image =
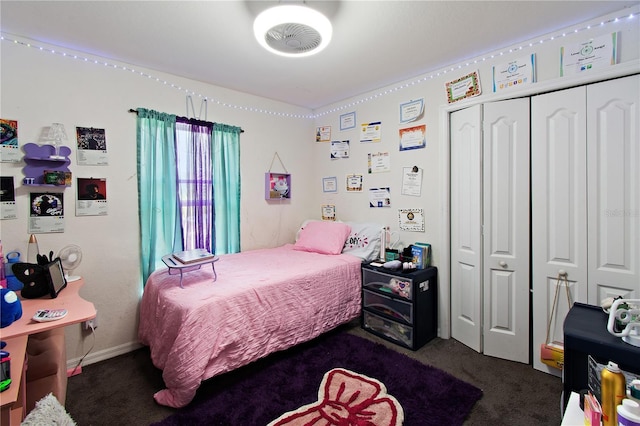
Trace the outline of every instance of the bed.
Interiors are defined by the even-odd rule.
[[[182,289],[178,284],[179,276],[170,274],[166,268],[155,271],[147,281],[141,302],[138,335],[141,344],[149,346],[153,364],[162,371],[166,388],[155,393],[154,398],[159,404],[177,408],[187,405],[193,398],[202,381],[252,362],[273,352],[283,350],[311,339],[359,316],[361,305],[361,262],[378,256],[380,227],[374,224],[343,223],[308,221],[302,225],[294,244],[219,256],[215,266],[217,277],[215,283],[211,268],[205,267],[184,274]]]

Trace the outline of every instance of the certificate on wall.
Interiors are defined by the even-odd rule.
[[[362,192],[363,188],[363,175],[359,174],[346,175],[346,188],[347,192]]]
[[[0,179],[0,219],[17,219],[17,210],[15,198],[15,189],[13,176],[2,176]]]
[[[369,174],[373,173],[388,172],[390,171],[390,156],[388,152],[380,152],[376,153],[368,153],[368,172]]]
[[[331,126],[320,126],[322,127],[317,127],[316,134],[316,142],[329,142],[331,139]]]
[[[535,82],[535,54],[531,54],[497,66],[493,66],[493,92],[499,92]]]
[[[22,154],[19,148],[18,139],[18,120],[0,119],[0,162],[8,162],[17,163],[22,161]]]
[[[400,105],[400,123],[405,123],[414,121],[423,116],[424,110],[424,99],[417,100],[413,100]]]
[[[419,208],[413,209],[398,209],[399,229],[405,231],[424,232],[424,220],[423,209]]]
[[[603,35],[587,41],[567,47],[563,46],[560,51],[560,58],[561,62],[560,71],[561,76],[577,74],[591,69],[608,67],[617,63],[617,33],[613,33]]]
[[[457,79],[446,83],[446,90],[448,103],[456,102],[460,100],[481,95],[481,89],[478,70]]]
[[[323,192],[327,193],[336,192],[337,192],[337,178],[335,177],[326,177],[322,179],[323,188]]]
[[[356,124],[356,114],[355,112],[351,112],[349,113],[340,115],[340,129],[341,131],[350,129],[355,128]]]
[[[345,158],[349,158],[350,148],[350,143],[349,139],[344,141],[331,141],[331,159]]]
[[[378,208],[389,207],[391,206],[390,193],[390,187],[382,187],[380,188],[369,188],[369,202],[370,208]]]
[[[77,161],[78,165],[108,165],[108,160],[105,129],[98,129],[82,127],[76,127],[77,143]]]
[[[400,143],[399,150],[402,151],[408,150],[426,148],[426,124],[417,126],[401,129],[399,131],[399,135]]]
[[[381,142],[381,122],[373,122],[371,123],[366,123],[361,125],[360,138],[360,142]]]
[[[404,167],[403,169],[401,194],[403,195],[416,196],[421,196],[422,176],[422,169],[420,169],[416,166],[411,167]]]
[[[64,232],[65,225],[64,216],[64,193],[39,193],[33,192],[29,194],[29,211],[28,232],[33,234],[38,233],[51,233]]]
[[[335,205],[322,205],[322,213],[321,211],[322,216],[322,220],[324,220],[335,221],[336,219],[335,209]]]

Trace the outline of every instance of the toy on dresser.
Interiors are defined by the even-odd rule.
[[[0,311],[1,321],[0,328],[3,328],[11,324],[22,317],[22,308],[21,303],[17,295],[14,291],[4,288],[0,289]]]

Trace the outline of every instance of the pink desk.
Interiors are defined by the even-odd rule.
[[[6,351],[10,352],[11,360],[11,372],[12,384],[10,388],[0,394],[0,404],[1,408],[0,425],[9,425],[20,424],[25,415],[24,409],[26,392],[24,374],[26,369],[25,356],[28,335],[86,321],[96,317],[96,311],[94,305],[80,297],[79,290],[84,284],[84,279],[75,281],[68,283],[66,288],[61,291],[56,299],[47,297],[36,299],[28,299],[20,298],[23,312],[22,317],[7,327],[0,329],[0,339],[7,342]],[[31,319],[38,309],[67,309],[67,315],[60,320],[38,323]]]

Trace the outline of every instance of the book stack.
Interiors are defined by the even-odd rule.
[[[416,269],[424,269],[431,266],[431,244],[417,242],[411,245],[412,261],[413,264],[416,265]]]

